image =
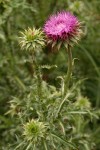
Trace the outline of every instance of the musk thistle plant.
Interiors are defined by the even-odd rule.
[[[47,43],[52,45],[52,47],[59,50],[62,45],[64,45],[66,47],[68,55],[68,68],[67,75],[65,79],[65,88],[66,90],[69,85],[69,81],[71,76],[72,70],[72,55],[71,48],[73,45],[73,44],[78,42],[81,36],[82,32],[81,28],[81,24],[77,18],[69,12],[63,11],[64,12],[60,12],[55,15],[50,16],[50,17],[46,22],[44,26],[44,31],[46,35],[47,39]]]
[[[16,141],[15,145],[17,145],[15,149],[13,148],[14,144],[8,149],[21,150],[87,150],[96,149],[93,145],[94,143],[92,140],[91,134],[89,126],[90,118],[97,117],[96,113],[92,112],[92,108],[90,103],[88,99],[81,95],[81,91],[79,89],[78,84],[69,87],[69,82],[71,77],[72,71],[72,45],[80,39],[82,33],[81,28],[81,24],[75,16],[68,12],[63,11],[52,16],[47,20],[42,31],[39,29],[34,29],[36,28],[25,30],[22,34],[20,44],[22,49],[26,49],[29,54],[34,56],[34,61],[32,61],[32,65],[34,65],[34,72],[31,86],[27,85],[26,86],[28,90],[22,92],[18,99],[14,98],[11,102],[10,112],[9,113],[13,114],[12,117],[19,117],[13,119],[15,122],[15,130],[12,130],[11,135],[16,135]],[[60,77],[61,81],[62,79],[61,86],[58,90],[54,85],[50,85],[42,79],[42,68],[50,69],[47,65],[42,66],[40,65],[37,58],[36,52],[43,48],[45,44],[47,39],[47,43],[52,45],[52,47],[59,49],[63,46],[65,46],[68,57],[68,68],[66,78]],[[16,103],[17,105],[17,112],[16,109]],[[22,124],[23,126],[23,131],[22,128]],[[15,139],[15,137],[11,139]]]

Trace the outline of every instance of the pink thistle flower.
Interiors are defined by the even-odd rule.
[[[63,11],[64,12],[60,12],[55,15],[50,16],[48,20],[46,22],[44,26],[44,31],[46,35],[48,42],[52,44],[52,48],[53,47],[58,43],[59,43],[58,49],[59,49],[63,42],[66,47],[69,45],[67,44],[72,45],[73,42],[76,42],[77,44],[77,40],[81,39],[80,38],[81,32],[82,34],[80,27],[80,23],[76,17],[69,12]]]

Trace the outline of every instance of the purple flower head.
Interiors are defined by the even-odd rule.
[[[48,40],[52,40],[52,42],[57,41],[66,41],[68,44],[70,40],[73,39],[75,38],[73,37],[79,36],[80,29],[79,31],[80,24],[77,18],[69,12],[64,11],[59,13],[58,13],[55,15],[50,16],[50,17],[46,22],[44,26],[44,31],[46,35]]]

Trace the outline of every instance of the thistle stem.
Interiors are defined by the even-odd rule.
[[[72,55],[71,48],[68,44],[67,54],[68,52],[68,68],[67,75],[65,79],[65,92],[66,92],[69,86],[69,84],[72,72]]]
[[[42,88],[41,85],[42,82],[41,79],[42,81],[41,76],[41,72],[38,64],[36,59],[34,55],[36,54],[33,55],[32,53],[32,62],[35,66],[35,73],[37,77],[37,88],[39,99],[41,99]]]

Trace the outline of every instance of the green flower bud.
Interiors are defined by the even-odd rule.
[[[34,29],[29,28],[23,32],[21,32],[22,36],[21,38],[20,36],[20,45],[22,49],[25,49],[30,51],[34,51],[38,49],[41,49],[45,44],[44,36],[42,31],[40,30],[42,29],[38,29],[32,28]]]
[[[42,123],[44,122],[40,122],[37,120],[33,120],[32,118],[32,120],[25,124],[24,127],[24,131],[23,135],[25,136],[28,141],[30,141],[30,140],[34,142],[36,142],[40,139],[43,138],[46,132],[46,124]]]
[[[86,108],[91,108],[91,103],[90,103],[88,98],[86,97],[79,97],[75,103],[75,106],[79,108],[83,108],[81,109]]]

